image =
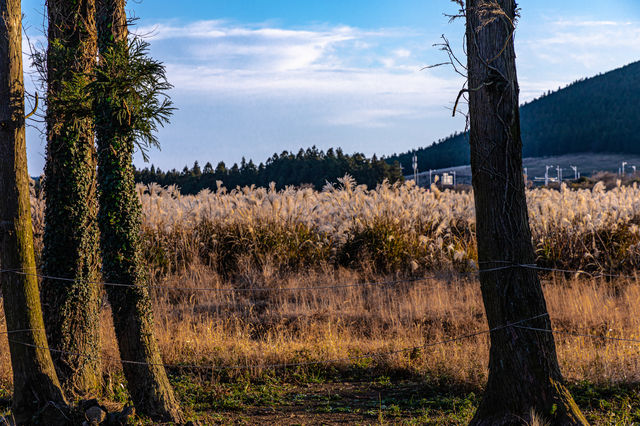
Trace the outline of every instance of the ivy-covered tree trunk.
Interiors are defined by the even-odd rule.
[[[141,204],[135,187],[133,161],[135,134],[134,126],[137,121],[137,109],[145,99],[136,99],[138,95],[129,79],[135,79],[135,74],[128,72],[129,54],[128,34],[124,0],[97,0],[97,13],[100,59],[100,69],[95,86],[103,89],[95,100],[96,128],[98,147],[98,178],[100,190],[100,202],[99,219],[103,260],[102,272],[105,279],[110,282],[130,284],[136,287],[106,287],[113,314],[113,320],[121,358],[136,363],[123,363],[123,368],[131,396],[137,411],[157,421],[172,422],[183,422],[183,416],[165,371],[154,334],[154,324],[151,302],[141,255],[140,227],[141,223]]]
[[[41,294],[48,339],[52,348],[62,352],[51,352],[58,375],[65,389],[82,394],[95,390],[100,383],[99,340],[99,296],[98,275],[99,261],[98,248],[96,162],[91,104],[86,92],[96,61],[97,48],[94,0],[48,0],[47,101],[47,152],[44,187],[46,200],[43,260],[44,275],[71,279],[71,281],[45,279],[42,284]]]
[[[536,271],[520,267],[497,268],[512,264],[530,264],[535,262],[529,225],[522,165],[522,146],[519,115],[519,89],[517,79],[513,38],[516,16],[515,0],[466,0],[468,65],[471,162],[476,213],[476,227],[481,289],[489,326],[492,330],[488,381],[483,399],[472,421],[471,425],[515,425],[530,424],[532,412],[553,425],[572,425],[587,424],[563,382],[558,362],[544,295]],[[518,322],[522,326],[548,330],[541,332],[506,325]]]
[[[32,229],[25,138],[24,95],[21,25],[21,0],[7,0],[0,3],[0,269],[35,272],[35,262]],[[14,418],[18,424],[29,424],[38,414],[47,408],[66,410],[66,403],[49,352],[40,305],[38,284],[36,276],[11,273],[2,273],[0,277],[13,375],[13,388],[12,409]],[[48,424],[58,424],[60,419],[50,419]]]

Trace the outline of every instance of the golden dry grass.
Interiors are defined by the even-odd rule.
[[[487,328],[479,285],[475,276],[475,226],[472,193],[428,191],[405,184],[367,190],[344,178],[341,186],[319,192],[308,189],[222,189],[183,197],[175,188],[138,187],[144,210],[143,240],[152,286],[180,287],[184,290],[153,290],[156,331],[165,364],[223,368],[202,370],[210,380],[225,380],[239,376],[261,377],[271,370],[264,365],[322,362],[326,364],[278,369],[276,374],[290,378],[330,372],[392,376],[419,376],[428,380],[482,387],[486,379],[489,345],[487,335],[407,351],[403,350],[478,332]],[[600,384],[640,382],[640,344],[562,335],[566,332],[640,339],[640,281],[635,278],[602,279],[553,273],[543,276],[544,291],[554,326],[559,360],[566,379]],[[591,190],[530,190],[528,200],[533,238],[539,265],[635,274],[640,262],[640,191],[635,185],[606,191],[600,183]],[[120,365],[108,307],[102,311],[102,333],[106,395],[119,381]],[[433,278],[389,286],[368,286],[306,291],[234,292],[194,291],[198,288],[229,289],[323,287],[367,281],[385,281],[422,275]],[[0,384],[9,390],[11,375],[6,335],[0,334]],[[31,202],[38,247],[43,223],[43,199],[34,195]],[[226,366],[244,366],[225,371]],[[361,357],[373,353],[386,355]]]
[[[202,363],[214,365],[245,365],[278,364],[341,358],[375,352],[387,352],[422,345],[487,329],[478,283],[472,279],[451,275],[421,282],[402,284],[392,288],[358,288],[286,293],[262,298],[255,306],[244,296],[217,295],[197,296],[180,300],[158,299],[159,337],[167,363]],[[566,280],[558,276],[545,282],[544,288],[555,329],[559,331],[640,339],[640,282],[633,280],[619,280],[612,284],[601,280]],[[586,380],[598,383],[640,381],[640,343],[619,342],[557,335],[558,353],[565,376],[571,380]],[[373,359],[370,364],[383,371],[403,371],[435,377],[447,377],[460,382],[483,385],[488,357],[488,337],[480,336],[465,340]],[[295,287],[354,282],[353,272],[343,271],[336,276],[313,273],[270,284]],[[168,282],[220,286],[219,280],[207,281],[206,276],[216,277],[198,270],[190,276],[168,278]],[[361,361],[337,361],[329,365],[345,369]]]
[[[265,364],[286,364],[332,360],[326,368],[370,370],[377,374],[409,374],[479,386],[485,382],[488,356],[488,339],[486,335],[412,351],[355,360],[335,360],[371,353],[390,352],[485,330],[486,324],[478,283],[473,278],[452,274],[420,282],[401,284],[391,287],[358,287],[329,290],[246,294],[240,293],[193,292],[157,290],[155,305],[157,336],[166,364],[194,364],[202,366],[246,366],[247,370],[218,371],[213,377],[231,377],[242,374],[262,375]],[[561,331],[640,339],[640,281],[628,280],[567,279],[553,275],[543,282],[554,330]],[[564,375],[570,380],[597,383],[627,383],[640,381],[640,344],[556,335],[558,353]],[[336,272],[298,274],[283,280],[271,280],[256,273],[252,278],[261,285],[275,287],[298,287],[348,284],[361,278],[352,271],[340,270]],[[207,267],[195,267],[183,274],[163,278],[159,285],[187,287],[232,288]],[[105,375],[119,371],[116,347],[108,310],[104,309],[102,330]],[[0,337],[0,379],[6,386],[10,385],[10,366],[6,336]],[[283,371],[295,372],[297,368],[291,367]],[[316,367],[301,367],[304,372]]]
[[[338,187],[328,187],[321,191],[293,188],[277,191],[273,188],[237,188],[230,191],[221,186],[214,192],[206,190],[194,196],[181,194],[175,187],[162,188],[154,184],[138,187],[143,209],[143,236],[145,255],[152,271],[164,274],[188,269],[192,263],[203,263],[215,267],[216,271],[229,277],[247,269],[270,269],[275,273],[304,271],[324,265],[385,273],[422,272],[432,270],[474,270],[476,261],[473,193],[418,189],[411,183],[391,185],[383,184],[372,190],[356,185],[346,176]],[[640,267],[640,191],[636,184],[605,190],[605,185],[601,181],[591,189],[570,190],[564,185],[558,190],[540,188],[526,191],[533,239],[539,265],[588,270],[594,272],[632,272]],[[34,192],[31,200],[36,246],[40,248],[44,219],[44,200]]]

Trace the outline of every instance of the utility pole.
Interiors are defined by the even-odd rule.
[[[545,181],[545,186],[548,186],[549,182],[549,169],[550,169],[554,166],[546,165],[545,168],[545,177],[544,175]]]
[[[418,183],[418,171],[417,154],[414,154],[413,157],[413,163],[414,177],[414,181],[417,187]]]
[[[623,176],[624,178],[625,172],[625,168],[628,163],[626,162],[622,162],[621,172],[621,176]]]
[[[557,180],[559,184],[562,182],[562,170],[559,165],[556,167],[557,173]]]
[[[580,179],[579,178],[578,170],[577,166],[569,166],[573,169],[574,173],[574,180]]]

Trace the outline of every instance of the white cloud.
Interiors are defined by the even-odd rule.
[[[320,62],[329,65],[326,60],[334,49],[338,48],[341,44],[354,40],[358,37],[354,28],[342,26],[325,31],[291,30],[276,28],[259,28],[232,26],[222,21],[201,21],[182,26],[163,24],[137,29],[138,34],[150,34],[149,40],[157,46],[169,45],[179,47],[175,53],[165,48],[164,53],[171,57],[173,53],[177,54],[179,63],[200,64],[210,67],[234,70],[259,70],[263,72],[275,71],[280,72],[307,68]]]
[[[399,58],[407,58],[411,56],[411,51],[407,49],[401,48],[394,51],[395,56]]]
[[[565,86],[567,83],[566,79],[561,80],[557,79],[553,80],[539,80],[528,78],[522,78],[519,83],[521,88],[520,95],[520,102],[528,102],[539,97],[549,91],[554,91],[561,87]]]
[[[333,125],[344,126],[353,126],[371,128],[391,127],[398,119],[404,119],[419,118],[420,114],[416,110],[399,108],[378,109],[374,108],[348,111],[341,111],[342,113],[327,117],[327,122]]]
[[[323,147],[341,145],[348,151],[356,149],[369,153],[387,154],[425,145],[463,127],[463,118],[451,119],[450,108],[462,84],[461,78],[445,67],[420,71],[425,65],[443,62],[443,53],[430,45],[438,41],[439,32],[426,35],[416,30],[401,28],[367,30],[346,26],[321,26],[287,29],[268,24],[239,24],[221,20],[204,20],[196,22],[167,21],[135,29],[151,42],[152,55],[166,64],[169,80],[175,87],[172,94],[178,108],[171,125],[160,131],[165,168],[190,159],[221,157],[227,161],[244,155],[259,160],[273,152],[316,144]],[[620,22],[585,19],[528,21],[523,19],[516,38],[521,97],[524,102],[577,79],[606,71],[640,58],[640,23],[626,20]],[[464,34],[450,34],[454,46]]]
[[[415,116],[416,112],[436,103],[445,104],[454,96],[461,84],[454,76],[447,78],[438,77],[431,71],[419,71],[423,64],[413,57],[412,52],[393,43],[388,48],[384,46],[388,39],[397,37],[400,32],[393,30],[369,32],[346,26],[313,30],[286,30],[275,28],[258,28],[233,26],[222,21],[205,21],[184,25],[158,25],[153,33],[152,43],[155,51],[160,52],[167,66],[168,76],[177,92],[234,100],[258,97],[276,102],[295,99],[311,104],[331,106],[329,112],[315,116],[314,120],[325,120],[326,125],[378,126],[394,118]],[[177,51],[171,48],[176,43],[188,48]],[[150,29],[139,29],[140,34]]]
[[[580,66],[584,69],[583,76],[590,75],[589,70],[607,70],[640,58],[640,22],[624,21],[572,20],[556,20],[544,25],[545,33],[537,37],[528,39],[522,43],[523,47],[537,58],[543,62],[558,65],[566,63],[571,69],[571,63]]]
[[[615,27],[623,25],[631,25],[634,23],[630,21],[623,21],[597,20],[562,19],[560,20],[556,20],[551,24],[561,27]]]

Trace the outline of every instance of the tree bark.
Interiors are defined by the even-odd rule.
[[[552,331],[540,282],[534,270],[518,267],[494,270],[509,264],[530,264],[535,262],[530,232],[522,165],[522,146],[519,115],[519,89],[517,80],[513,36],[516,17],[515,0],[466,0],[466,35],[468,58],[471,163],[476,213],[476,226],[482,295],[490,328],[504,327],[491,332],[491,342],[488,383],[481,403],[472,421],[471,425],[520,425],[530,421],[532,412],[555,425],[588,424],[564,384],[558,363],[553,335],[549,332],[539,332],[506,325],[536,317],[519,325]]]
[[[25,137],[24,96],[21,25],[21,0],[7,0],[0,3],[0,269],[12,269],[35,273],[35,263],[30,206]],[[13,391],[12,410],[14,418],[19,425],[32,422],[37,414],[48,406],[62,413],[68,409],[49,353],[40,303],[37,276],[9,273],[0,274],[13,376]],[[65,421],[61,419],[49,419],[49,424],[59,424]]]
[[[93,392],[100,384],[99,339],[99,286],[95,284],[98,280],[99,242],[97,223],[96,160],[91,103],[86,91],[96,60],[97,48],[94,0],[48,0],[47,101],[47,152],[44,187],[46,200],[43,260],[44,275],[74,279],[70,282],[46,278],[42,284],[42,300],[49,342],[52,348],[63,352],[52,352],[55,366],[65,389],[75,393],[83,394]]]
[[[107,281],[134,285],[135,287],[106,287],[113,314],[113,320],[121,358],[137,362],[122,364],[131,397],[138,412],[158,421],[181,423],[184,419],[165,371],[154,334],[153,313],[143,265],[140,236],[141,216],[141,206],[135,187],[133,161],[135,135],[131,123],[131,111],[127,109],[127,98],[121,93],[132,89],[128,87],[120,87],[112,81],[100,81],[106,74],[115,77],[126,70],[119,67],[116,57],[123,62],[128,60],[128,34],[124,0],[97,0],[98,39],[101,56],[100,66],[107,72],[99,74],[97,84],[114,85],[109,95],[95,98],[96,129],[98,145],[98,178],[100,190],[100,204],[99,219],[103,260],[102,273]],[[109,61],[103,54],[110,50]]]

